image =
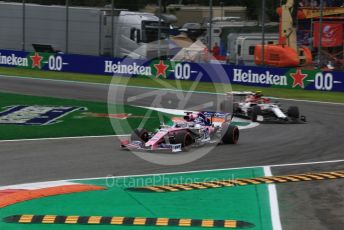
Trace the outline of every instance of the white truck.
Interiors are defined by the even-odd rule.
[[[228,35],[227,52],[228,58],[230,63],[238,65],[255,65],[254,60],[254,52],[256,44],[262,44],[262,33],[232,33]],[[278,42],[278,33],[266,33],[265,36],[265,44],[273,44]]]
[[[221,42],[221,36],[224,31],[233,29],[233,30],[245,28],[249,28],[258,26],[258,22],[256,21],[244,21],[242,20],[238,17],[224,17],[223,19],[216,17],[212,19],[211,39],[211,43],[212,43],[211,47],[215,47],[214,46],[216,42],[219,46]],[[206,44],[208,44],[210,32],[209,23],[205,23],[203,26],[206,28],[206,32],[204,38],[203,36],[202,41]]]
[[[34,51],[32,44],[47,45],[53,47],[53,49],[66,53],[90,55],[103,55],[107,56],[112,55],[116,57],[146,58],[168,55],[168,43],[164,42],[168,37],[169,25],[150,13],[134,12],[123,10],[104,8],[76,7],[69,7],[67,14],[66,6],[29,4],[15,3],[0,2],[0,49],[19,50]],[[158,49],[158,34],[163,41],[159,42],[160,49]],[[67,15],[69,19],[67,26],[66,19]],[[26,15],[23,19],[23,13]]]

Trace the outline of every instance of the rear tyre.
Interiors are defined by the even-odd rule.
[[[194,142],[194,140],[192,136],[187,132],[179,132],[181,133],[177,133],[174,139],[174,144],[181,144],[182,150],[184,151],[188,151],[190,147]]]
[[[238,103],[233,103],[233,113],[239,113],[240,112],[240,108]]]
[[[145,129],[135,129],[131,135],[131,141],[141,141],[145,143],[149,140],[149,135],[147,130]]]
[[[257,106],[255,106],[252,108],[251,119],[254,123],[255,121],[256,123],[258,115],[262,114],[261,113],[261,110],[259,106],[255,105]]]
[[[298,119],[300,117],[299,108],[296,106],[290,106],[288,109],[287,113],[288,117],[292,118],[293,119]]]
[[[231,125],[227,123],[223,123],[222,125],[222,129],[221,138],[223,144],[237,144],[237,143],[239,139],[239,130],[237,126]]]

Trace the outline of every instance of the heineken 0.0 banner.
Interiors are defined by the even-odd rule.
[[[330,91],[344,92],[344,71],[331,71],[305,70],[298,68],[274,68],[250,66],[239,66],[222,64],[200,63],[177,62],[166,60],[141,60],[113,58],[92,56],[43,53],[0,50],[0,66],[45,70],[48,71],[69,72],[106,75],[114,76],[135,77],[162,78],[172,80],[176,79],[181,80],[212,82],[225,82],[229,80],[232,84],[237,84],[253,86],[270,87],[311,90]],[[220,68],[223,70],[220,75],[216,70]],[[222,80],[226,77],[226,81]]]

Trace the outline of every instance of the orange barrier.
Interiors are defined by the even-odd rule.
[[[46,197],[51,196],[81,192],[90,191],[100,190],[104,190],[107,188],[100,186],[89,185],[83,184],[77,184],[75,185],[66,185],[47,188],[38,189],[34,190],[27,190],[10,193],[7,195],[3,195],[0,199],[0,208],[1,208],[21,202],[22,202],[34,199]]]

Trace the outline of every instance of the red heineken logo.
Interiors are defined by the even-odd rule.
[[[297,69],[296,73],[291,73],[290,75],[293,79],[293,83],[292,87],[294,88],[299,85],[302,88],[304,88],[304,79],[307,78],[308,74],[302,74],[302,71],[299,69]]]
[[[41,62],[43,58],[43,57],[38,54],[40,53],[35,52],[35,55],[34,56],[30,56],[30,57],[32,61],[32,68],[36,67],[40,69],[41,69]]]
[[[166,76],[166,70],[168,69],[168,65],[165,65],[163,61],[161,59],[159,63],[160,64],[154,64],[154,66],[157,72],[156,73],[156,77],[163,76],[164,78],[168,78]]]

